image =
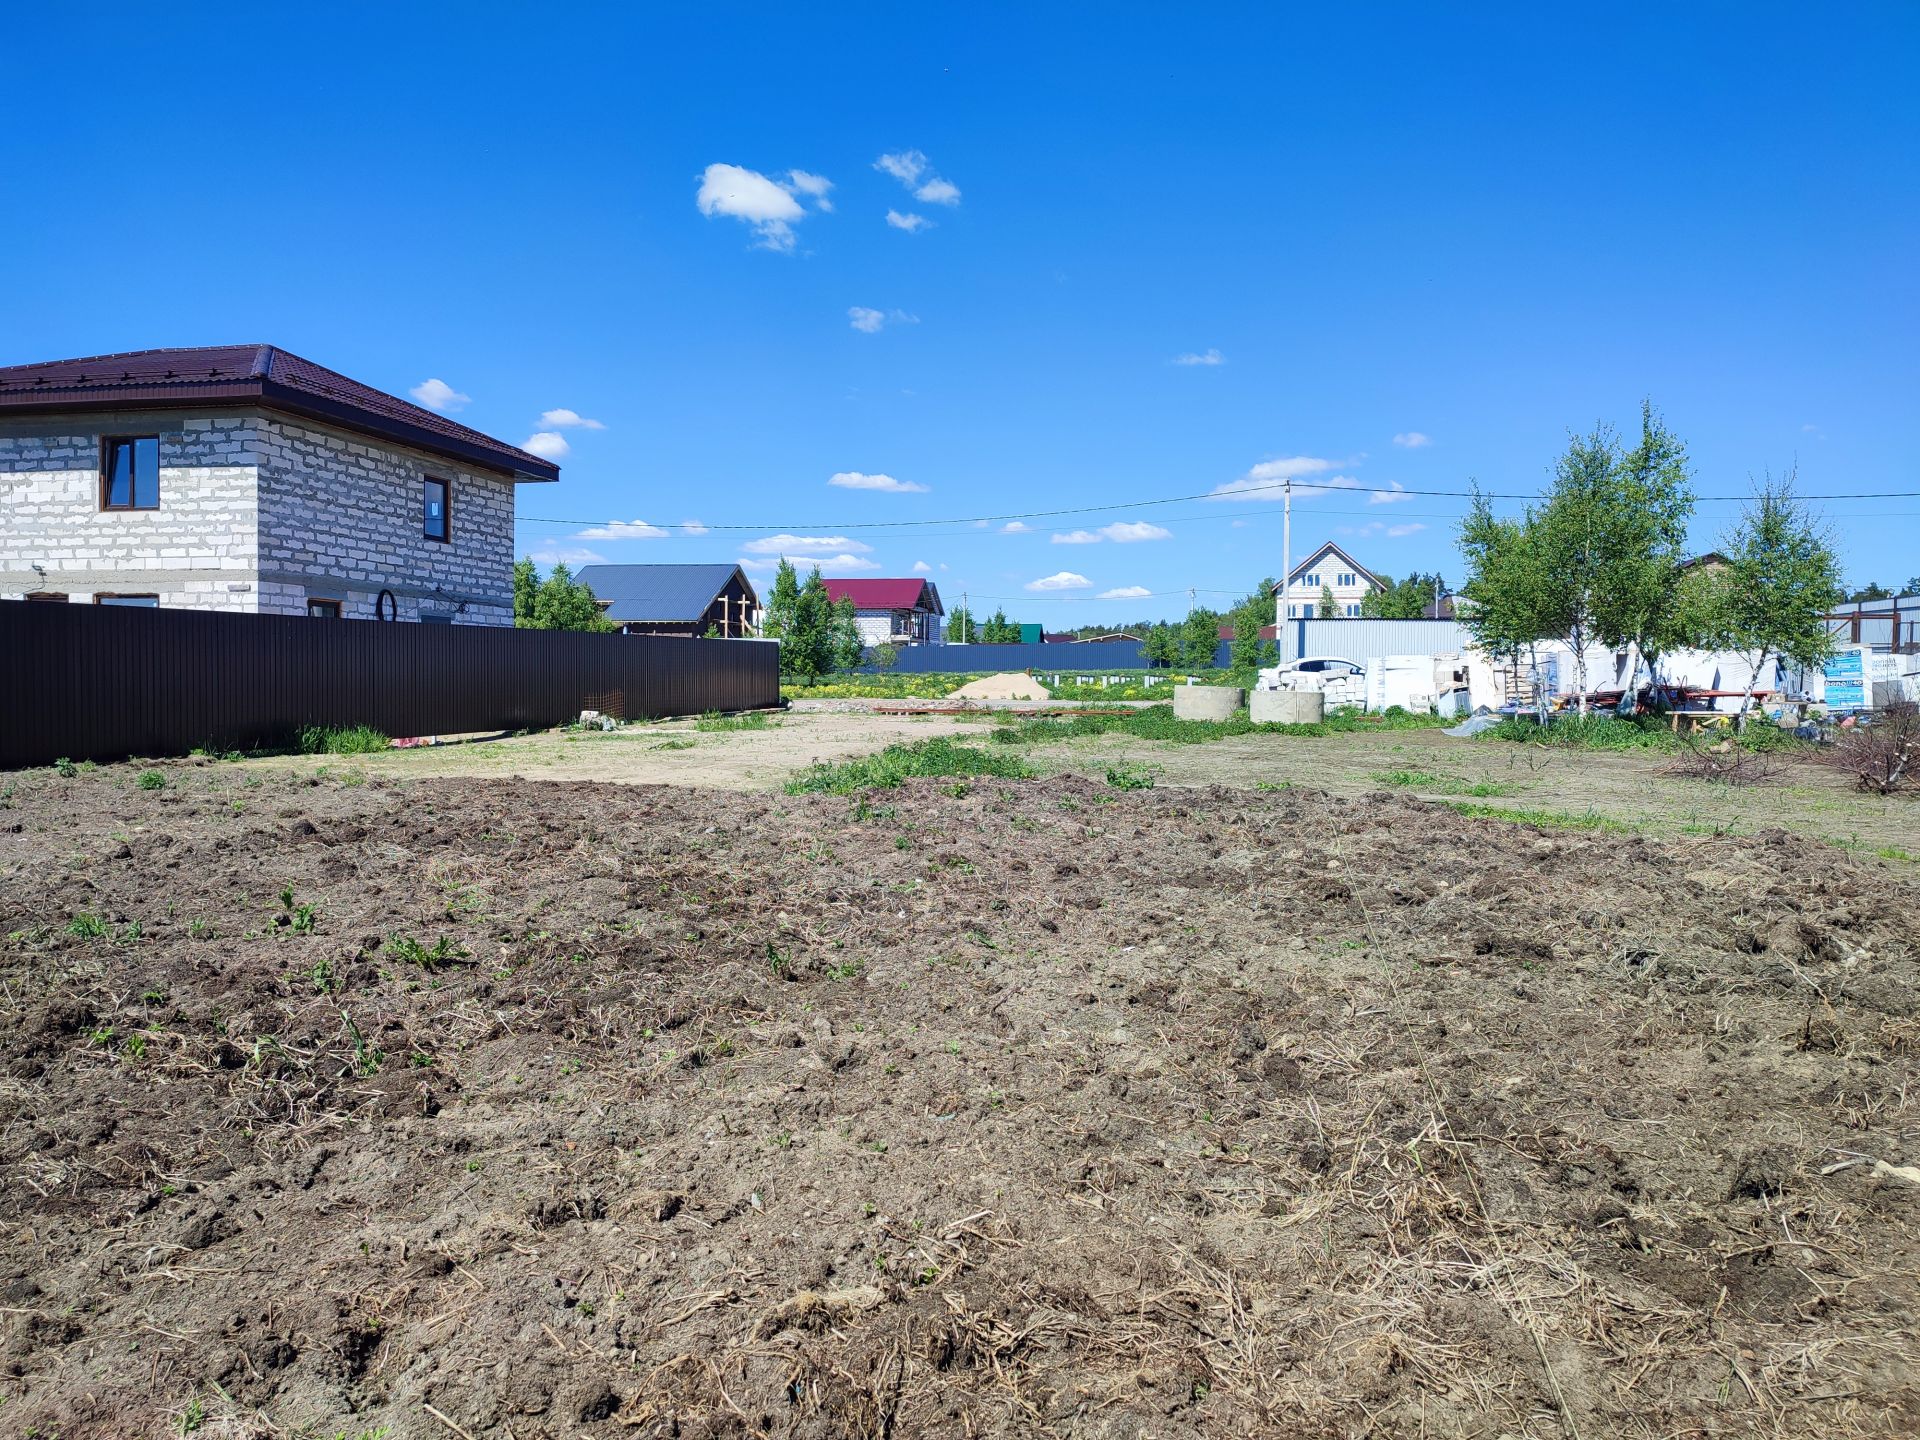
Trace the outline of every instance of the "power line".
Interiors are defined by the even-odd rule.
[[[644,531],[685,531],[696,536],[711,531],[810,531],[835,533],[852,530],[873,531],[893,529],[922,531],[936,527],[975,527],[1000,522],[1051,519],[1233,497],[1286,489],[1287,481],[1243,486],[1227,492],[1204,492],[1124,502],[979,516],[918,520],[704,524],[693,522],[662,524],[616,520],[521,516],[522,523],[579,526],[596,528],[645,530],[635,537],[611,536],[603,538],[646,538]],[[1543,500],[1540,493],[1489,492],[1372,487],[1308,482],[1294,486],[1296,498],[1345,493],[1390,496],[1381,506],[1403,496],[1473,499],[1479,496],[1492,500]],[[1803,501],[1920,499],[1920,491],[1900,492],[1849,492],[1798,496]],[[1695,504],[1738,502],[1752,499],[1751,495],[1694,496]],[[1321,513],[1379,513],[1378,506],[1369,511]]]

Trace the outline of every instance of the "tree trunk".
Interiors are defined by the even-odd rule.
[[[1589,714],[1589,703],[1587,679],[1586,654],[1587,643],[1583,631],[1576,627],[1572,636],[1572,643],[1574,663],[1574,681],[1576,690],[1578,711],[1583,717]]]
[[[1744,730],[1748,713],[1761,671],[1771,655],[1771,647],[1763,647],[1759,653],[1759,658],[1751,670],[1739,711],[1736,717],[1735,729]]]

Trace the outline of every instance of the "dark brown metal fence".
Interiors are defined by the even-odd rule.
[[[397,738],[550,727],[591,708],[630,719],[767,707],[778,703],[778,651],[773,642],[665,638],[8,601],[0,601],[0,768],[47,764],[60,757],[102,760],[286,744],[305,726],[371,726]]]

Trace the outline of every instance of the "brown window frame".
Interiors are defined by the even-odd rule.
[[[338,598],[307,596],[307,618],[334,619],[344,618],[344,601]],[[316,605],[332,607],[332,613],[316,615],[313,610]]]
[[[450,479],[429,475],[423,475],[422,510],[422,533],[425,540],[435,543],[450,544],[452,540],[453,483]],[[425,485],[438,485],[442,488],[443,534],[436,535],[427,530]]]
[[[154,602],[152,608],[159,608],[160,597],[157,592],[97,592],[93,595],[92,604],[101,605],[109,601],[150,600]],[[148,608],[146,607],[127,607],[131,608]]]
[[[159,450],[160,436],[156,434],[110,434],[101,436],[99,452],[99,509],[103,512],[121,513],[130,512],[151,513],[161,509],[159,474]],[[129,504],[117,505],[110,502],[112,447],[118,443],[137,442],[143,440],[153,440],[155,449],[154,504],[150,505]],[[136,483],[130,479],[129,490],[130,501],[137,492]]]
[[[25,594],[23,598],[27,602],[60,603],[69,603],[70,597],[67,592],[45,591],[38,591]]]

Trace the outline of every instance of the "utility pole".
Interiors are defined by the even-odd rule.
[[[1283,480],[1283,564],[1279,595],[1276,602],[1276,618],[1279,640],[1279,662],[1282,667],[1291,662],[1291,622],[1289,598],[1291,575],[1291,475]]]

